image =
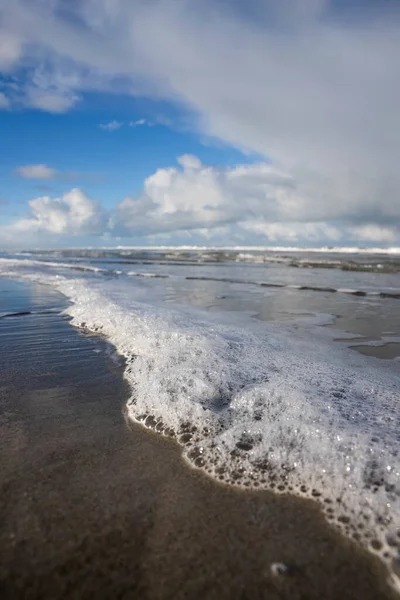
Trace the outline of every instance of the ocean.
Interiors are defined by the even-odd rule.
[[[327,519],[343,532],[380,557],[394,573],[399,569],[400,526],[400,249],[323,249],[315,250],[256,248],[147,248],[91,249],[87,248],[0,254],[0,275],[53,287],[70,300],[66,311],[75,327],[105,336],[125,359],[124,376],[131,392],[124,411],[127,419],[178,441],[186,462],[217,480],[244,489],[266,489],[312,499],[320,505]],[[12,318],[25,311],[23,303],[0,313],[0,319]]]

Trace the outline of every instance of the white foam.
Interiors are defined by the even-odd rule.
[[[309,247],[287,246],[207,246],[184,245],[180,246],[117,246],[116,249],[127,250],[132,250],[163,251],[167,250],[174,251],[229,251],[256,252],[264,251],[273,252],[304,252],[311,253],[358,254],[377,254],[400,255],[400,247],[343,247],[339,246],[335,247]],[[102,247],[103,250],[111,249],[115,249],[115,247]]]
[[[156,273],[146,272],[142,272],[131,271],[127,272],[128,277],[129,276],[136,277],[158,278],[168,278],[168,275],[164,275]]]
[[[66,269],[91,272],[96,273],[107,273],[108,271],[102,268],[84,264],[79,262],[73,263],[54,262],[46,260],[18,259],[0,258],[0,269],[3,271],[13,269],[30,268],[34,267],[40,270],[47,267],[59,269]]]
[[[156,294],[149,294],[146,281],[77,279],[25,269],[25,277],[53,285],[74,302],[68,310],[75,325],[105,334],[126,359],[125,376],[133,392],[126,409],[130,418],[165,434],[175,436],[184,448],[184,456],[192,465],[203,469],[213,477],[235,485],[261,487],[313,497],[320,503],[327,517],[347,534],[357,536],[367,547],[373,542],[387,562],[399,552],[400,504],[400,410],[400,373],[391,366],[360,355],[331,341],[333,333],[299,317],[294,325],[255,322],[245,316],[212,314],[181,307],[175,309],[157,303]]]
[[[58,287],[75,302],[70,311],[74,324],[105,333],[127,360],[126,376],[134,393],[128,404],[129,417],[161,432],[174,434],[183,445],[186,459],[218,479],[244,486],[265,487],[313,496],[320,501],[329,517],[334,520],[349,534],[358,534],[367,545],[373,539],[379,541],[385,551],[393,554],[396,550],[386,542],[388,534],[395,535],[400,522],[400,464],[398,453],[400,422],[399,416],[400,378],[398,373],[376,366],[374,362],[328,342],[325,333],[312,329],[312,342],[290,327],[260,324],[244,327],[217,323],[216,317],[182,309],[177,311],[131,299],[120,284],[96,289],[88,283],[65,281]]]
[[[355,294],[359,291],[358,290],[350,288],[338,288],[337,291],[338,293]]]

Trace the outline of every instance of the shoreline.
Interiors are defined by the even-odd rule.
[[[107,342],[95,335],[86,335],[70,325],[68,319],[57,312],[37,313],[0,321],[0,335],[3,363],[1,388],[0,497],[0,585],[4,598],[181,598],[341,598],[397,598],[386,582],[387,572],[382,563],[329,526],[317,505],[308,500],[261,491],[239,490],[217,482],[186,465],[178,444],[131,422],[127,428],[122,411],[129,393],[121,364],[115,364],[107,354]],[[18,307],[35,303],[46,307],[63,305],[59,294],[43,286],[18,284],[19,293],[26,298]],[[272,564],[283,563],[289,568],[284,574],[273,574]],[[29,359],[20,350],[30,348]],[[0,280],[0,293],[8,283]]]

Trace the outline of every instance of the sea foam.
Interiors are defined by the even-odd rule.
[[[147,302],[148,288],[138,288],[134,294],[131,287],[113,282],[100,286],[79,281],[65,281],[58,287],[75,302],[68,311],[75,325],[105,334],[126,358],[125,375],[133,392],[126,409],[129,417],[161,433],[175,437],[183,447],[185,459],[218,480],[245,487],[260,487],[312,497],[320,502],[328,519],[334,521],[346,533],[371,546],[388,560],[396,557],[399,549],[400,501],[400,462],[398,454],[400,439],[400,376],[392,369],[331,343],[326,333],[306,324],[299,328],[272,324],[254,324],[248,318],[234,324],[215,316],[181,307],[175,309]]]

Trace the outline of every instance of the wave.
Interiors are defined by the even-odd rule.
[[[106,272],[108,270],[88,265],[84,265],[73,263],[52,262],[45,260],[23,259],[17,259],[15,260],[7,258],[0,258],[0,266],[7,267],[54,267],[58,269],[71,269],[79,271],[89,271],[98,273],[102,272]]]
[[[182,276],[182,279],[189,281],[207,281],[256,286],[274,289],[283,288],[300,291],[310,291],[320,293],[330,293],[349,294],[358,297],[379,297],[383,299],[392,299],[396,300],[400,299],[400,289],[374,289],[374,290],[351,288],[338,288],[326,286],[292,284],[288,284],[271,281],[258,281],[245,279],[224,277],[200,276],[191,276]],[[167,279],[171,277],[166,274],[150,272],[124,271],[113,269],[102,268],[78,263],[70,263],[54,262],[42,260],[0,258],[0,270],[2,267],[4,273],[13,269],[18,269],[19,274],[23,273],[23,269],[29,268],[45,270],[48,268],[62,271],[67,270],[94,274],[109,277],[135,277],[161,279]],[[180,277],[174,275],[174,280]]]
[[[0,319],[11,318],[27,316],[33,313],[30,312],[32,311],[21,311],[17,312],[12,312],[4,313],[0,313]]]
[[[103,260],[125,264],[153,264],[183,266],[202,266],[210,264],[221,265],[248,263],[261,266],[271,264],[276,264],[291,267],[317,269],[340,269],[346,271],[352,271],[386,273],[400,273],[400,248],[302,248],[288,247],[284,248],[268,247],[248,248],[244,247],[218,248],[182,247],[177,248],[161,247],[147,248],[111,248],[51,250],[22,253],[19,256],[67,259],[78,261],[82,259]]]
[[[329,293],[340,293],[349,294],[360,297],[373,296],[378,296],[382,298],[400,299],[400,290],[387,291],[382,291],[376,290],[372,291],[368,291],[356,289],[342,288],[336,288],[321,286],[314,286],[290,284],[286,284],[275,282],[262,282],[238,279],[212,277],[192,276],[186,276],[185,280],[213,281],[249,285],[255,285],[270,288],[284,288],[302,291],[309,291]]]

